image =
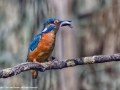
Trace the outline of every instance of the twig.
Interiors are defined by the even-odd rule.
[[[116,54],[106,55],[97,55],[89,57],[78,58],[74,59],[60,60],[54,59],[53,62],[52,66],[49,62],[46,62],[39,64],[31,62],[27,62],[19,64],[11,68],[4,69],[0,71],[0,78],[5,78],[13,76],[21,73],[22,72],[30,70],[34,70],[32,69],[37,70],[43,72],[46,70],[56,69],[60,69],[74,66],[79,65],[92,64],[97,63],[101,63],[115,61],[120,61],[120,53]]]

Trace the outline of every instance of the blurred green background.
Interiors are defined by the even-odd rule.
[[[52,55],[61,60],[72,58],[76,58],[95,55],[108,54],[119,53],[120,51],[119,44],[120,46],[120,0],[0,0],[0,69],[12,67],[18,64],[26,61],[27,55],[28,46],[31,39],[41,31],[44,22],[51,17],[58,18],[64,20],[64,19],[71,20],[74,28],[72,29],[68,27],[62,27],[57,34],[56,46]],[[59,70],[55,70],[40,72],[37,80],[32,80],[31,78],[30,71],[23,72],[19,75],[4,79],[0,79],[0,87],[38,87],[33,90],[120,90],[120,62],[109,62],[109,63],[89,65],[85,65]],[[21,88],[1,88],[0,90],[31,90],[34,88],[27,88],[29,89]]]

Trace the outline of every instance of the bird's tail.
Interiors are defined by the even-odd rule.
[[[32,79],[36,79],[38,75],[38,71],[36,70],[31,70]]]

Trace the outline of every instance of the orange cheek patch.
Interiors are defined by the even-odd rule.
[[[48,28],[50,25],[55,26],[55,24],[54,24],[49,24],[45,27]]]

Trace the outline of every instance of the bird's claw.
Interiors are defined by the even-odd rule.
[[[34,59],[33,62],[39,64],[41,63],[35,60],[37,59]]]
[[[54,62],[51,60],[49,60],[50,65],[54,65]]]

